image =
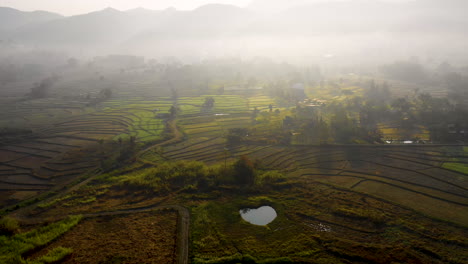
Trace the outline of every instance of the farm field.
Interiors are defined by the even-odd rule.
[[[464,225],[468,224],[468,216],[466,212],[468,203],[467,175],[454,170],[446,168],[445,163],[453,153],[460,151],[460,147],[446,148],[443,152],[437,147],[397,147],[391,146],[383,147],[352,147],[289,147],[267,146],[241,146],[225,151],[222,141],[213,139],[182,143],[180,148],[173,147],[162,154],[167,159],[196,160],[208,163],[220,163],[234,160],[241,155],[246,155],[255,160],[261,161],[261,166],[265,168],[284,171],[289,177],[312,181],[320,181],[379,196],[437,218],[448,220]],[[466,156],[463,162],[468,159]]]
[[[468,257],[464,249],[466,245],[466,230],[443,222],[436,222],[413,211],[371,196],[323,183],[310,183],[302,182],[287,190],[264,192],[260,194],[248,193],[241,195],[228,191],[216,200],[200,200],[192,202],[192,233],[193,263],[223,263],[231,261],[257,261],[261,263],[378,263],[405,262],[434,263],[465,263]],[[246,222],[236,212],[243,208],[257,208],[263,205],[273,206],[278,215],[275,220],[266,226],[256,226]]]
[[[78,225],[61,237],[47,246],[47,247],[35,253],[33,257],[40,256],[52,248],[59,247],[71,248],[74,252],[61,263],[176,263],[175,259],[177,222],[177,213],[173,211],[154,211],[152,212],[139,213],[120,215],[99,216],[83,219]]]
[[[50,249],[61,247],[75,250],[63,263],[82,263],[94,258],[97,263],[145,263],[145,259],[162,263],[175,263],[175,233],[180,232],[176,214],[169,212],[140,212],[128,215],[96,216],[102,212],[116,212],[162,205],[176,205],[189,209],[190,234],[188,259],[192,263],[387,263],[395,262],[436,263],[467,263],[468,257],[464,250],[468,245],[468,190],[466,168],[468,153],[462,145],[349,144],[309,145],[281,144],[270,135],[281,132],[283,119],[294,112],[288,107],[277,108],[274,98],[267,96],[207,95],[177,98],[177,102],[165,97],[114,99],[104,102],[99,109],[47,126],[40,127],[26,140],[1,146],[0,173],[9,202],[20,201],[82,177],[90,179],[69,192],[65,190],[12,214],[20,219],[56,219],[66,215],[80,214],[87,215],[79,224],[32,256],[35,260]],[[163,184],[164,176],[147,184],[147,178],[138,178],[161,166],[181,162],[200,162],[193,166],[207,166],[204,172],[227,172],[242,156],[247,157],[261,173],[282,174],[281,181],[262,186],[260,179],[251,186],[235,185],[232,181],[222,182],[223,175],[216,176],[215,187],[198,182],[180,186],[176,179]],[[134,138],[140,151],[123,166],[102,171],[102,160],[112,152],[119,153],[122,144]],[[276,220],[265,226],[251,225],[240,217],[239,210],[271,205],[277,212]],[[230,142],[226,137],[236,129],[244,129],[249,132],[244,141]],[[405,131],[383,127],[384,136],[406,138]],[[172,105],[179,108],[176,118],[158,117],[158,113],[168,113]],[[202,106],[208,96],[215,100],[213,108]],[[95,258],[96,253],[90,248],[106,248],[106,253]],[[133,246],[139,243],[145,246],[137,249]]]
[[[166,113],[172,103],[163,98],[153,101],[142,101],[137,98],[123,102],[119,100],[105,102],[100,108],[89,109],[82,103],[56,103],[40,100],[18,104],[16,108],[4,112],[1,120],[18,125],[12,118],[19,116],[25,117],[25,122],[30,122],[26,125],[31,127],[31,132],[19,137],[11,139],[7,138],[0,147],[0,182],[1,202],[6,205],[13,204],[34,196],[58,186],[62,186],[91,171],[95,174],[104,158],[112,154],[116,150],[109,150],[107,146],[120,139],[127,142],[132,136],[140,144],[161,140],[165,127],[164,120],[155,118],[154,108]],[[37,115],[44,115],[44,122],[36,117],[32,117],[33,123],[27,118],[27,113],[33,113]],[[53,115],[57,111],[61,111],[61,114]]]
[[[192,263],[219,263],[254,260],[258,263],[274,263],[279,261],[297,263],[382,263],[411,261],[423,263],[465,263],[468,259],[465,249],[467,245],[466,192],[466,176],[439,167],[448,156],[464,153],[462,147],[409,147],[405,146],[365,147],[289,147],[267,146],[256,150],[243,145],[244,153],[263,161],[262,167],[267,170],[278,169],[286,175],[286,181],[269,187],[259,186],[252,188],[222,186],[218,189],[196,192],[188,190],[166,195],[155,193],[144,188],[126,190],[122,186],[114,187],[109,183],[95,184],[82,189],[62,202],[38,210],[33,214],[37,217],[53,217],[60,214],[106,211],[110,209],[141,208],[155,203],[182,204],[191,211],[191,230],[190,251]],[[246,208],[257,208],[266,205],[272,206],[279,216],[267,226],[252,226],[240,217],[239,210]],[[143,165],[138,165],[118,174],[123,176],[148,170]],[[224,163],[222,152],[205,161],[215,164]],[[97,198],[89,202],[82,200],[93,195]]]

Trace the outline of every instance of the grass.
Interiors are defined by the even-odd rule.
[[[199,195],[195,194],[185,197],[191,205],[193,263],[352,263],[356,262],[363,263],[372,262],[383,263],[412,261],[412,257],[424,263],[432,262],[433,256],[419,255],[418,250],[408,246],[418,244],[427,252],[436,252],[437,258],[443,262],[454,259],[453,263],[463,263],[463,248],[466,244],[464,231],[447,231],[451,229],[463,230],[462,228],[440,222],[411,210],[404,209],[396,204],[390,203],[355,192],[325,184],[299,181],[295,183],[291,182],[286,190],[254,188],[250,189],[236,188],[226,189],[221,196],[215,196],[196,199]],[[256,226],[243,221],[238,213],[241,208],[256,208],[263,205],[270,205],[277,211],[278,217],[266,226]],[[382,188],[372,187],[382,193]],[[446,247],[447,243],[457,246]],[[461,254],[456,259],[451,256]],[[435,203],[427,203],[428,207]],[[387,193],[396,191],[392,189]]]
[[[193,221],[192,230],[194,258],[192,263],[303,263],[302,260],[308,260],[308,263],[321,263],[319,262],[310,262],[314,259],[312,255],[322,251],[312,237],[302,234],[305,230],[300,223],[290,222],[284,212],[283,203],[272,197],[266,196],[235,196],[223,201],[204,202],[192,208]],[[266,226],[258,226],[252,225],[242,220],[238,212],[241,208],[256,208],[262,205],[271,205],[277,210],[278,216],[274,221]],[[341,263],[330,256],[324,256],[331,263]]]
[[[468,214],[466,214],[465,206],[449,203],[444,201],[438,200],[402,189],[393,186],[377,182],[367,181],[362,183],[353,189],[378,196],[390,201],[391,201],[413,208],[419,212],[437,219],[442,219],[456,223],[463,226],[468,226]]]
[[[463,173],[464,174],[468,174],[468,164],[460,163],[449,162],[445,162],[442,167],[448,169]]]
[[[72,197],[73,195],[70,194],[59,198],[57,198],[47,202],[43,202],[38,204],[37,207],[43,209],[48,208],[64,200],[66,200]]]
[[[56,248],[44,256],[32,261],[24,260],[23,257],[26,253],[30,252],[36,248],[45,246],[66,232],[78,223],[83,218],[80,216],[71,216],[66,219],[25,233],[22,233],[11,236],[0,236],[0,263],[10,264],[11,263],[30,263],[34,264],[45,263],[53,263],[71,253],[71,249],[60,248]]]
[[[134,104],[132,101],[122,101],[116,102],[114,101],[106,102],[103,115],[114,116],[131,120],[131,124],[128,128],[128,131],[115,136],[114,139],[117,140],[118,138],[127,139],[132,136],[136,137],[138,141],[145,143],[160,140],[165,127],[162,119],[155,118],[158,113],[168,113],[172,102],[168,101],[163,98],[159,98],[154,101],[141,100]]]
[[[29,260],[26,262],[29,264],[38,264],[53,263],[57,263],[69,255],[74,251],[71,248],[57,247],[47,253],[47,254],[36,259],[31,261]]]

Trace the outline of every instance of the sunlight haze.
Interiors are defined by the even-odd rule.
[[[110,7],[120,10],[126,10],[140,7],[148,9],[157,10],[165,9],[171,7],[183,10],[191,10],[203,5],[211,3],[228,4],[243,7],[247,5],[250,1],[248,0],[218,0],[214,1],[206,0],[159,0],[157,1],[147,0],[83,0],[78,2],[58,0],[45,0],[41,1],[21,0],[0,0],[0,6],[10,7],[26,11],[30,11],[41,10],[58,13],[67,16],[88,13]]]
[[[40,10],[52,12],[67,16],[83,14],[99,10],[110,7],[123,11],[140,7],[153,10],[161,10],[172,7],[181,10],[191,10],[203,5],[210,4],[227,4],[242,7],[250,7],[253,9],[259,9],[275,11],[290,6],[321,2],[348,2],[354,0],[295,0],[291,1],[275,0],[160,0],[156,1],[148,0],[84,0],[77,2],[58,0],[45,0],[41,1],[25,0],[0,0],[0,6],[13,8],[25,11],[33,11]],[[383,0],[380,2],[391,2],[398,3],[411,1],[409,0]],[[359,0],[356,2],[363,2]]]

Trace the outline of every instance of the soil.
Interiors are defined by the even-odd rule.
[[[91,263],[176,263],[176,257],[177,211],[157,211],[155,212],[136,213],[132,215],[103,216],[85,219],[79,224],[60,238],[41,251],[30,257],[34,258],[44,254],[54,248],[60,246],[73,249],[73,254],[61,263]]]

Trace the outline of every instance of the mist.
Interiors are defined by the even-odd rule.
[[[467,39],[468,20],[462,11],[468,6],[464,1],[442,1],[294,1],[288,5],[281,1],[265,1],[257,0],[244,8],[219,4],[210,4],[191,10],[180,11],[173,8],[162,10],[135,9],[122,11],[110,8],[86,14],[66,17],[53,13],[22,12],[3,8],[1,19],[1,54],[3,58],[26,51],[57,52],[76,57],[89,58],[102,55],[121,54],[143,56],[147,58],[176,57],[183,61],[194,62],[209,58],[236,57],[247,59],[260,56],[288,62],[306,64],[310,62],[319,63],[323,61],[344,64],[376,64],[393,60],[417,57],[427,61],[449,61],[458,65],[466,64],[467,52],[463,46]]]

